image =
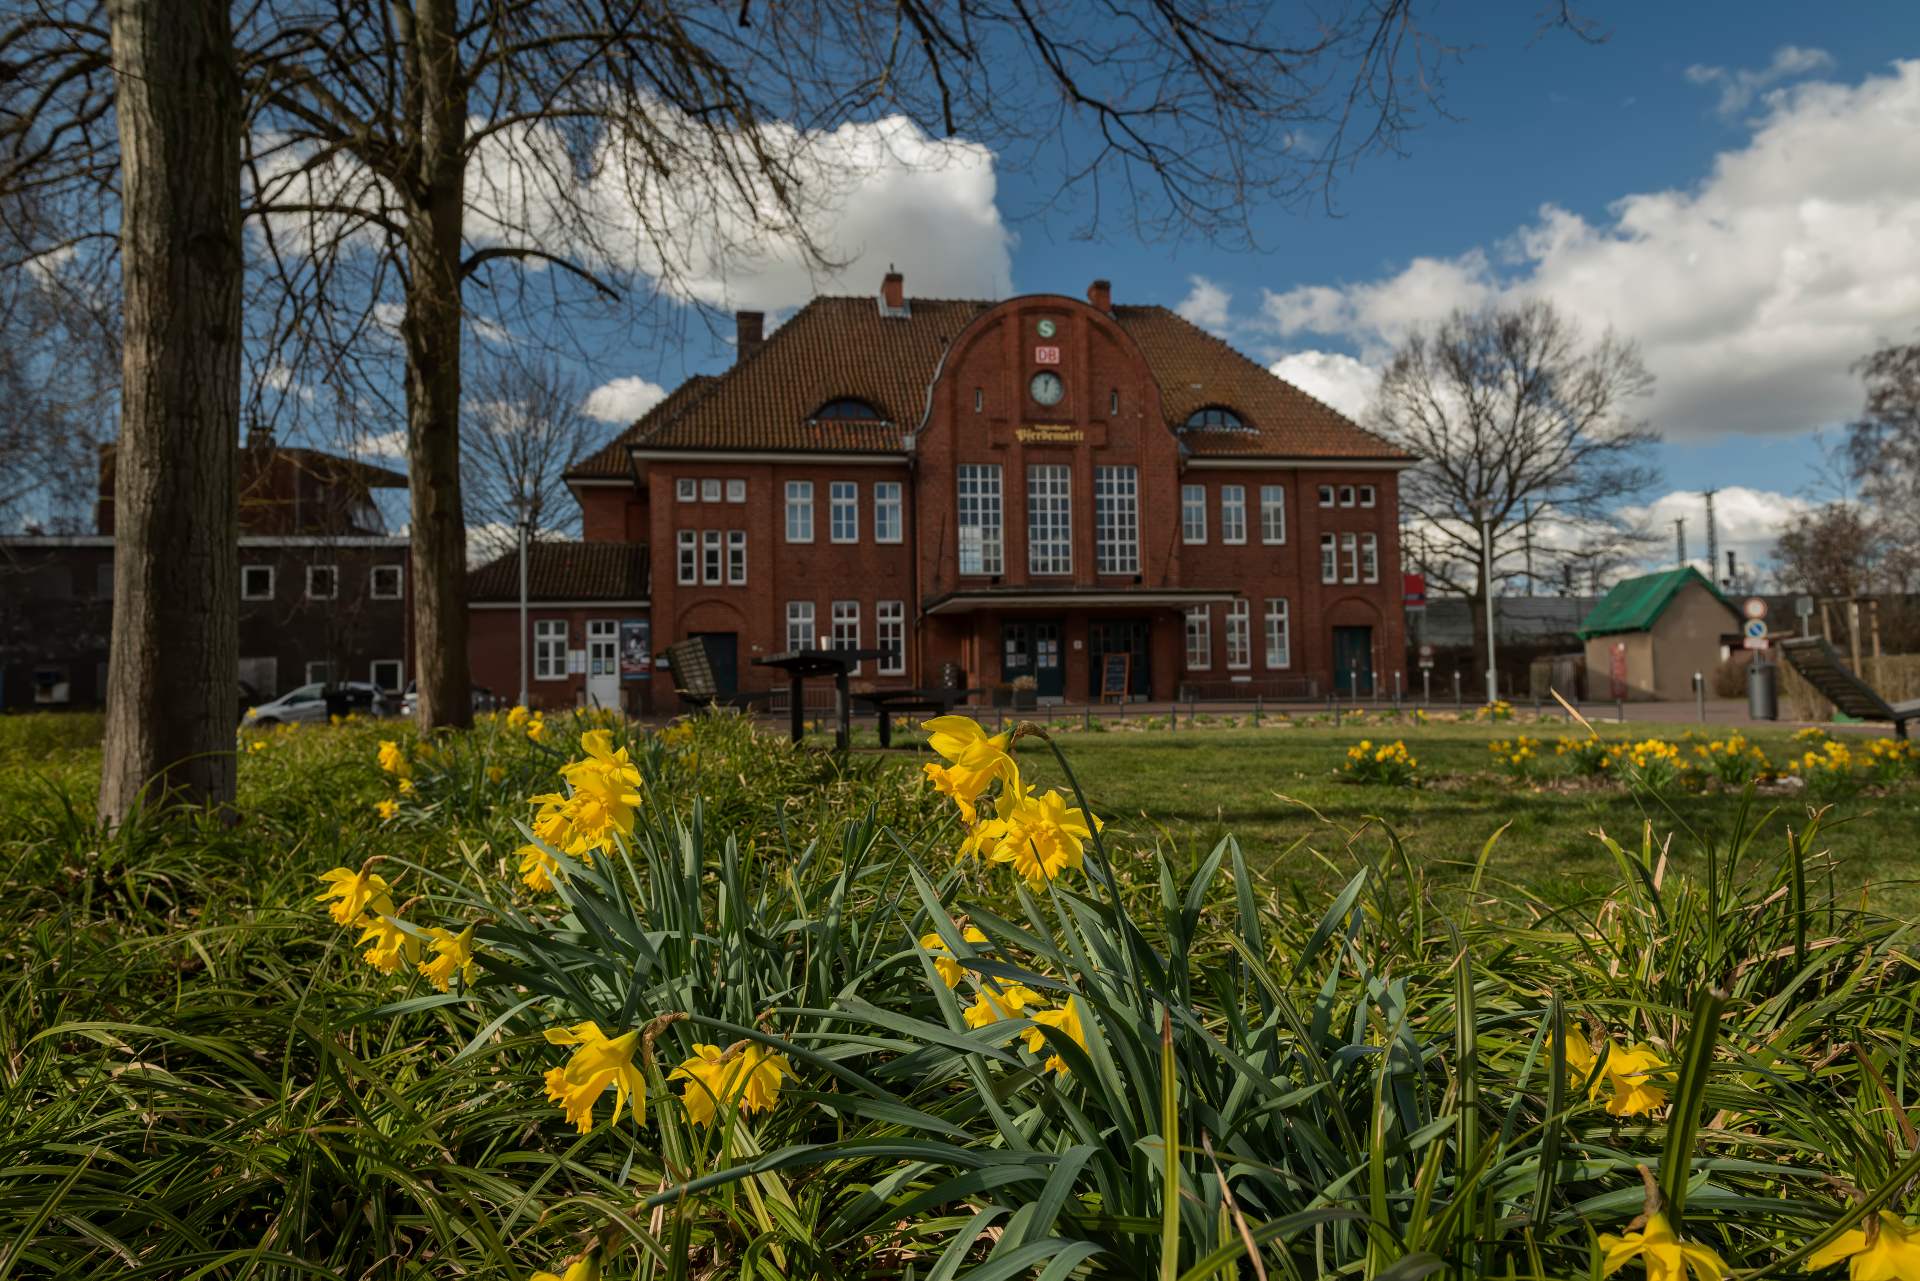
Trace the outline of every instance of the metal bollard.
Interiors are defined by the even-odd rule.
[[[1460,672],[1457,668],[1453,675],[1454,694],[1457,710],[1463,709],[1462,680]]]
[[[1397,716],[1399,712],[1401,703],[1401,688],[1402,674],[1397,668],[1393,673],[1393,706]]]
[[[1702,672],[1696,671],[1692,678],[1696,697],[1698,717],[1702,724],[1707,720],[1704,678]]]
[[[1624,700],[1616,698],[1616,720],[1623,723],[1625,719],[1624,712]]]

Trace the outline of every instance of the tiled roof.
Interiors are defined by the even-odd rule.
[[[819,297],[807,304],[736,366],[689,391],[692,381],[569,476],[626,474],[619,456],[630,444],[648,449],[897,452],[924,415],[928,388],[948,347],[967,325],[998,304],[988,301],[911,298],[907,317],[884,316],[872,297]],[[1135,341],[1160,387],[1168,426],[1176,431],[1196,409],[1218,405],[1234,410],[1248,430],[1181,433],[1188,450],[1198,455],[1402,459],[1407,455],[1186,320],[1159,306],[1121,306],[1112,314]],[[866,400],[884,415],[881,421],[812,420],[815,409],[839,397]]]
[[[531,545],[528,567],[529,600],[644,600],[649,598],[649,563],[646,543],[607,542],[537,541]],[[468,574],[468,596],[471,601],[513,601],[519,599],[518,553],[510,551]]]
[[[632,472],[627,450],[635,439],[675,417],[700,395],[714,380],[710,375],[697,374],[690,377],[607,445],[583,459],[565,473],[565,479],[631,478]]]
[[[1578,633],[1583,640],[1597,636],[1649,630],[1681,589],[1693,581],[1708,590],[1731,613],[1737,613],[1732,605],[1705,576],[1689,566],[1623,580],[1615,585],[1584,620]]]

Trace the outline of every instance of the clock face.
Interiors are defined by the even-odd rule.
[[[1044,406],[1052,406],[1058,404],[1064,396],[1064,385],[1059,375],[1049,371],[1042,371],[1034,375],[1030,383],[1030,392],[1034,400]]]
[[[1052,338],[1056,331],[1055,323],[1050,319],[1042,319],[1038,322],[1037,331],[1041,338]]]

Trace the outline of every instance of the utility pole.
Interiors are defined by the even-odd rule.
[[[1685,568],[1687,564],[1687,554],[1685,534],[1685,517],[1679,517],[1674,520],[1676,535],[1676,545],[1677,563],[1680,568]]]
[[[1494,587],[1492,576],[1492,532],[1491,521],[1485,516],[1483,507],[1481,520],[1482,548],[1482,577],[1485,600],[1485,616],[1487,639],[1487,687],[1486,702],[1491,705],[1497,698],[1497,667],[1495,659],[1495,620]]]
[[[1710,581],[1716,572],[1719,561],[1716,523],[1713,502],[1716,489],[1704,490],[1706,526],[1708,576]]]
[[[1737,569],[1736,552],[1733,548],[1726,551],[1727,573],[1727,585],[1729,589],[1734,589],[1739,581]]]

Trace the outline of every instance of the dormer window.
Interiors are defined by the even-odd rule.
[[[862,422],[880,423],[887,421],[886,416],[868,401],[852,397],[844,397],[831,400],[820,406],[811,416],[811,421]]]
[[[1196,411],[1186,421],[1183,426],[1184,431],[1250,432],[1250,429],[1234,411],[1220,406],[1209,406]]]

